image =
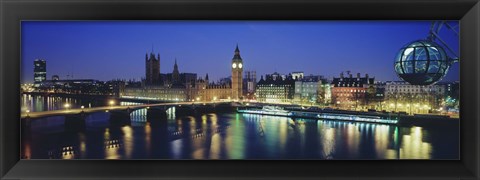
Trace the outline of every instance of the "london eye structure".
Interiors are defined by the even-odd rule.
[[[441,38],[440,34],[441,30],[445,27],[458,38],[458,25],[452,25],[451,22],[445,21],[433,21],[430,27],[429,35],[424,39],[412,41],[401,48],[395,57],[394,68],[399,78],[413,85],[429,85],[434,84],[444,78],[452,64],[453,64],[459,61],[457,53]]]

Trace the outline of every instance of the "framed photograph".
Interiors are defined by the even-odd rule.
[[[1,86],[1,177],[6,179],[99,178],[125,179],[174,178],[198,179],[225,178],[249,179],[254,178],[332,178],[336,179],[365,178],[407,179],[412,178],[456,179],[478,179],[479,78],[480,8],[478,1],[372,2],[282,1],[278,2],[226,1],[73,1],[4,1],[0,4],[2,13]]]

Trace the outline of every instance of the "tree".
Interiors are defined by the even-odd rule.
[[[376,88],[372,85],[370,85],[367,89],[365,93],[365,103],[368,107],[370,105],[370,101],[373,101],[375,97],[376,92]]]

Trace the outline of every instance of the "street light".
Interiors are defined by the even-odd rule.
[[[27,115],[28,118],[29,116],[29,112],[31,111],[27,109],[26,111]]]
[[[110,100],[109,103],[110,106],[112,106],[116,103],[115,102],[114,100]]]
[[[65,103],[67,104],[64,104],[64,106],[68,111],[68,107],[69,109],[71,105],[69,103]]]

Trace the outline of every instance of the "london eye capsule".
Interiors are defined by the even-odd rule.
[[[447,74],[448,70],[453,62],[447,55],[445,51],[441,46],[436,43],[432,41],[424,40],[419,40],[409,43],[401,48],[397,55],[395,59],[394,67],[397,74],[401,79],[413,85],[430,85],[435,83],[441,80]]]

